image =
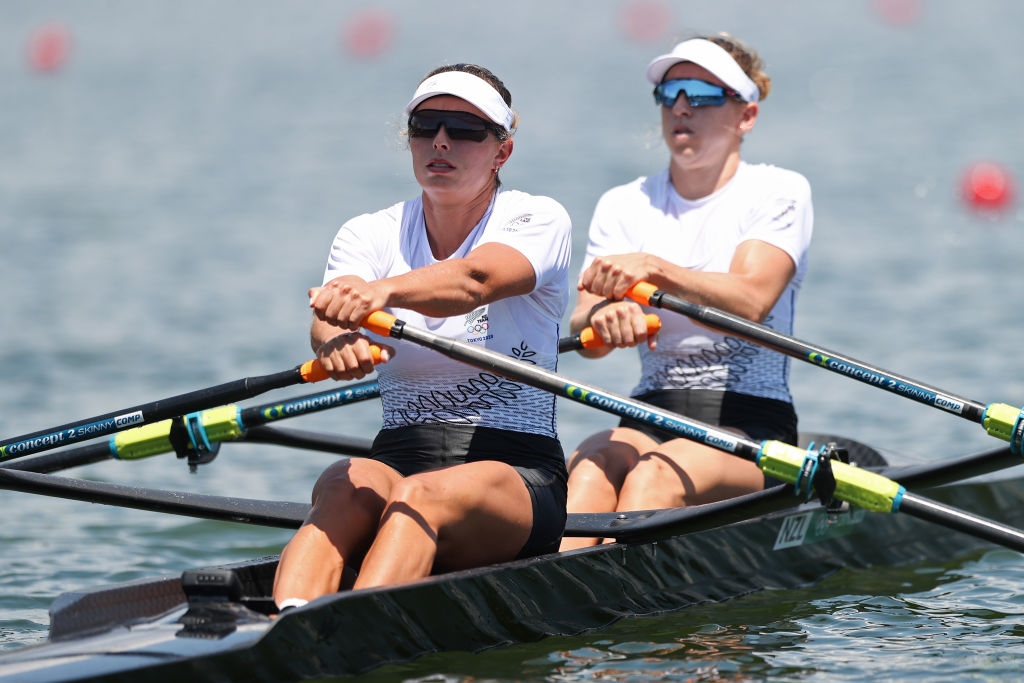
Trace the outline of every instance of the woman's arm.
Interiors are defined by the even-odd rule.
[[[654,254],[642,253],[623,254],[596,258],[580,277],[580,287],[596,296],[617,300],[622,299],[628,289],[638,282],[647,281],[665,291],[697,304],[711,306],[756,322],[763,322],[796,272],[796,268],[790,256],[780,248],[759,240],[748,240],[738,245],[727,273],[694,271],[671,263]]]
[[[359,325],[371,312],[387,307],[412,309],[431,317],[445,317],[469,312],[481,305],[512,296],[527,294],[534,289],[535,275],[531,263],[514,248],[498,243],[487,243],[470,252],[465,258],[451,259],[397,276],[369,282],[352,275],[337,277],[321,287],[310,288],[309,295],[314,318],[311,328],[311,345],[330,376],[337,380],[360,379],[374,370],[368,338],[358,333]],[[395,351],[389,347],[383,347],[385,360]]]
[[[408,308],[432,317],[446,317],[469,312],[482,305],[501,299],[532,292],[535,281],[534,270],[527,258],[514,248],[500,243],[487,243],[475,249],[464,258],[451,259],[397,276],[368,282],[353,276],[343,276],[310,290],[310,304],[317,318],[344,330],[357,330],[362,320],[373,311],[386,307]]]

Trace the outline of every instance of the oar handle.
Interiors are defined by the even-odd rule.
[[[625,297],[644,305],[651,305],[651,298],[654,293],[658,291],[658,287],[650,283],[641,281],[632,286],[625,294]]]
[[[362,321],[361,326],[372,332],[384,337],[390,337],[394,328],[399,321],[394,315],[379,310],[371,313]]]
[[[317,358],[306,362],[301,365],[299,370],[303,380],[308,383],[315,383],[327,379],[329,375]],[[370,351],[374,366],[383,362],[382,351],[380,347],[376,345],[370,345]]]
[[[575,335],[561,339],[559,343],[559,351],[562,352],[571,350],[586,349],[593,349],[605,346],[605,342],[590,325]],[[647,329],[647,336],[650,337],[656,334],[661,328],[661,319],[655,314],[646,314],[645,318]]]

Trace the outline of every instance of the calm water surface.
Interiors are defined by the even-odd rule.
[[[0,301],[0,434],[11,436],[242,377],[286,369],[308,358],[305,291],[320,278],[327,246],[341,221],[415,195],[416,187],[398,133],[401,109],[421,75],[437,64],[469,60],[488,65],[508,83],[522,119],[514,156],[502,175],[507,186],[556,197],[573,215],[578,265],[593,205],[605,188],[660,169],[666,161],[643,68],[651,57],[694,31],[728,30],[759,48],[775,84],[744,150],[746,158],[799,170],[812,181],[816,217],[811,269],[799,302],[798,336],[981,402],[1024,400],[1020,291],[1024,291],[1024,216],[1019,204],[995,217],[976,214],[957,195],[965,166],[989,158],[1024,179],[1024,138],[1019,134],[1022,5],[1009,0],[971,3],[854,2],[727,3],[521,2],[498,9],[481,3],[382,2],[374,8],[390,19],[380,52],[359,56],[345,39],[347,27],[369,8],[332,3],[223,2],[210,7],[118,0],[102,3],[13,1],[0,13],[0,232],[5,286]],[[669,616],[625,621],[601,632],[470,655],[435,656],[373,674],[378,680],[723,680],[1014,679],[1024,667],[1024,562],[1016,554],[994,549],[938,566],[842,573],[812,589],[765,594]],[[0,573],[0,652],[44,639],[49,604],[59,592],[279,551],[289,532],[202,521],[0,491],[4,571]],[[793,387],[804,430],[839,432],[923,462],[978,451],[994,445],[978,426],[806,366],[793,367]],[[74,471],[85,478],[224,495],[300,501],[333,456],[230,443],[195,476],[171,455],[136,463],[105,462]],[[24,51],[34,31],[53,21],[64,25],[73,42],[64,68],[46,75],[29,68]],[[565,357],[562,373],[626,392],[637,366],[631,353],[600,362]],[[368,403],[296,420],[296,427],[370,436],[379,422],[379,407]],[[559,421],[566,449],[613,418],[564,404]],[[629,37],[623,17],[644,16],[644,7],[668,11],[647,40]],[[896,23],[884,10],[908,7],[913,19]]]

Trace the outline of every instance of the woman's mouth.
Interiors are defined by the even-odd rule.
[[[428,161],[426,166],[429,170],[436,171],[447,171],[454,170],[454,165],[443,159],[439,159],[435,158]]]

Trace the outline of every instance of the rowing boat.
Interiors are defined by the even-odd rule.
[[[675,509],[571,516],[565,534],[613,539],[614,543],[430,577],[387,587],[334,593],[278,615],[270,596],[277,557],[187,571],[182,574],[62,595],[52,604],[49,642],[0,657],[0,676],[6,680],[179,680],[189,676],[209,680],[296,680],[353,674],[438,651],[469,651],[599,628],[623,617],[658,614],[769,589],[808,586],[841,569],[946,561],[992,542],[1024,553],[1024,476],[1005,473],[1019,463],[1024,441],[1024,413],[1004,404],[990,404],[978,415],[968,415],[1010,446],[928,466],[909,467],[890,462],[867,446],[836,437],[806,435],[800,447],[776,441],[757,442],[485,349],[410,327],[393,316],[377,310],[362,325],[382,336],[406,339],[484,369],[619,416],[635,418],[666,432],[754,461],[767,475],[788,483],[719,503]],[[0,483],[4,488],[251,523],[297,526],[308,506],[236,499],[189,499],[177,492],[151,491],[51,477],[0,462]],[[212,439],[235,438],[249,428],[243,412],[234,407],[216,418],[201,412],[146,426],[140,442],[146,454],[172,448],[196,466],[213,457],[207,426],[238,423]],[[11,460],[80,437],[78,429],[118,432],[129,427],[121,411],[2,441],[3,456]],[[222,397],[261,394],[263,378],[252,378],[129,409],[144,423],[170,410],[204,410]],[[266,377],[289,384],[315,379],[303,367]],[[309,440],[277,433],[276,442],[310,444]],[[87,446],[71,460],[95,456]],[[121,451],[116,438],[108,450],[115,456]],[[1004,476],[974,479],[1000,470]],[[931,405],[947,411],[951,401]],[[40,471],[59,466],[47,460]]]
[[[989,544],[971,535],[948,530],[907,515],[878,514],[854,507],[825,509],[817,500],[794,505],[793,486],[783,485],[707,506],[621,514],[571,516],[566,533],[617,538],[615,543],[475,569],[441,574],[396,586],[335,593],[275,617],[270,594],[276,556],[61,595],[52,603],[49,641],[0,656],[0,679],[5,681],[102,680],[294,680],[354,674],[439,651],[472,651],[600,628],[622,618],[672,612],[702,603],[728,600],[762,590],[807,587],[842,569],[946,561]],[[1024,524],[1024,476],[1005,469],[1020,459],[1004,448],[924,467],[889,464],[872,448],[833,437],[805,434],[803,442],[832,440],[847,449],[853,462],[929,492],[933,498],[1012,524]],[[1003,474],[960,481],[998,470]]]

